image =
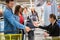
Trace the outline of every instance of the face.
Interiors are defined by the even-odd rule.
[[[49,18],[50,23],[52,23],[53,22],[53,18]]]
[[[34,11],[36,9],[32,8],[31,11]]]
[[[14,1],[10,1],[8,4],[9,7],[12,8],[13,8],[14,4]]]
[[[24,11],[27,12],[27,9],[25,7]]]
[[[22,12],[23,9],[21,8],[20,7],[19,12]]]

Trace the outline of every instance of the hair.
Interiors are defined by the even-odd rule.
[[[56,20],[56,15],[54,14],[50,14],[50,18],[52,18]]]
[[[22,7],[19,5],[18,4],[15,8],[15,12],[13,12],[17,15],[18,15],[19,9]]]
[[[10,3],[8,2],[13,1],[15,0],[5,0],[6,3]]]
[[[24,9],[27,9],[27,7],[24,7]]]
[[[34,12],[37,16],[38,18],[38,15],[36,11],[34,9]],[[33,16],[33,11],[31,11],[32,13]]]
[[[22,11],[24,11],[26,9],[28,11],[27,7],[24,7]]]

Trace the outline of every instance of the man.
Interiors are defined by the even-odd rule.
[[[12,9],[14,5],[14,0],[8,0],[4,1],[6,2],[6,8],[4,12],[4,33],[7,34],[14,34],[18,32],[17,29],[25,29],[28,33],[30,30],[30,28],[25,26],[21,24],[15,20],[14,15]]]
[[[59,32],[60,30],[56,20],[56,16],[54,14],[50,14],[49,19],[49,20],[51,24],[50,25],[45,27],[39,26],[39,27],[48,31],[48,33],[44,33],[48,36],[52,36],[54,37],[59,36]],[[36,24],[35,26],[37,26]],[[49,34],[50,35],[48,35],[48,34]]]
[[[45,5],[44,6],[44,22],[46,26],[47,24],[47,26],[51,23],[47,20],[49,19],[49,15],[52,13],[51,10],[51,4],[50,0],[47,0]]]
[[[58,19],[60,19],[60,3],[58,6]]]
[[[45,27],[41,27],[39,28],[46,29],[47,30],[50,36],[59,36],[59,30],[60,30],[56,20],[56,16],[54,14],[50,14],[49,19],[49,20],[51,24],[49,26]]]

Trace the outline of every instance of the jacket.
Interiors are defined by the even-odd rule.
[[[52,24],[48,25],[50,26],[42,27],[40,25],[40,28],[47,30],[50,35],[51,36],[55,36],[53,37],[58,36],[59,36],[60,32],[59,34],[60,30],[60,29],[56,21],[52,27]]]
[[[21,24],[17,21],[15,20],[14,15],[12,9],[11,9],[7,7],[6,8],[4,12],[4,33],[7,34],[13,34],[17,33],[17,28],[20,29],[25,29],[25,26]]]

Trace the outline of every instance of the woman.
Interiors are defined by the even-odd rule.
[[[20,19],[20,23],[23,24],[24,24],[24,18],[22,12],[23,12],[23,8],[20,8],[20,14],[19,15]]]
[[[19,5],[18,4],[15,8],[14,16],[17,21],[19,21],[19,13],[20,15],[19,9],[22,7]]]
[[[18,4],[15,8],[15,15],[19,17],[18,19],[20,19],[18,21],[22,24],[24,24],[24,18],[22,13],[23,11],[22,12],[23,8],[19,5]]]
[[[27,26],[29,26],[32,30],[28,32],[28,40],[34,40],[34,26],[35,28],[34,23],[36,21],[38,21],[38,15],[34,8],[31,9],[31,14],[28,18],[29,21],[27,22]]]
[[[22,9],[20,5],[17,5],[15,8],[15,12],[14,16],[16,20],[20,22],[22,24],[24,24],[24,19],[22,15]],[[19,30],[18,28],[18,33],[21,33],[21,29]],[[24,30],[22,30],[23,38],[24,36]],[[22,38],[22,40],[23,40],[23,39]]]
[[[25,26],[27,23],[27,18],[29,15],[28,14],[28,10],[26,6],[23,11],[24,23]]]
[[[32,8],[31,11],[32,15],[31,16],[33,21],[38,21],[39,20],[38,15],[34,8]]]

